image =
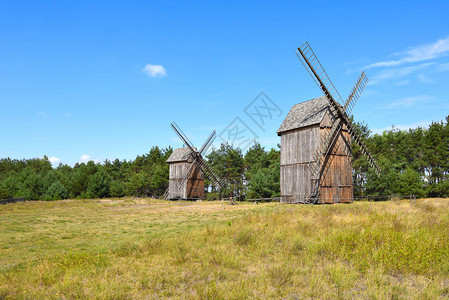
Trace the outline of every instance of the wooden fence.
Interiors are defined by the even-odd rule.
[[[25,202],[25,197],[15,197],[17,198],[12,198],[0,200],[0,204],[14,203],[19,202]]]
[[[278,202],[280,201],[280,197],[276,197],[274,198],[260,198],[250,199],[246,199],[243,201],[258,202]]]

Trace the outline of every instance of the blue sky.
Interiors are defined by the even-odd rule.
[[[152,145],[178,147],[182,145],[169,126],[175,120],[198,148],[214,128],[219,134],[238,118],[256,135],[263,146],[270,148],[280,142],[275,132],[293,104],[321,96],[321,92],[310,77],[294,53],[297,47],[308,41],[343,98],[347,96],[361,70],[365,69],[370,81],[353,112],[356,120],[365,122],[376,133],[394,126],[403,129],[429,125],[431,121],[443,121],[449,112],[449,2],[445,1],[316,1],[254,2],[228,1],[219,3],[205,2],[101,1],[1,1],[0,6],[0,140],[0,157],[25,158],[48,156],[55,163],[73,164],[79,161],[113,159],[131,159],[148,152]],[[245,113],[245,109],[262,91],[279,109],[261,127]]]

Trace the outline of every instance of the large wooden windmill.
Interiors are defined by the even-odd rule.
[[[224,183],[216,174],[202,156],[207,150],[213,142],[216,134],[215,129],[208,138],[199,151],[194,147],[192,143],[175,122],[171,123],[171,127],[183,142],[186,147],[175,149],[166,162],[169,163],[169,186],[164,195],[164,199],[200,199],[204,198],[204,174],[206,174],[215,186],[219,188],[223,187]]]
[[[351,153],[351,141],[355,142],[367,158],[370,165],[379,177],[381,171],[354,129],[349,117],[368,80],[363,70],[346,101],[343,101],[309,44],[307,42],[298,48],[297,55],[307,70],[325,95],[293,106],[277,132],[281,139],[281,202],[300,203],[323,203],[352,202],[353,196]]]

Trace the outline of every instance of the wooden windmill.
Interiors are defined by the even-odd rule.
[[[204,198],[204,174],[206,174],[213,183],[220,188],[224,186],[224,182],[219,178],[202,156],[207,150],[213,142],[216,134],[215,129],[208,138],[199,151],[194,147],[192,143],[175,122],[171,123],[171,127],[187,147],[175,149],[166,162],[169,163],[169,186],[164,195],[164,199],[200,199]]]
[[[293,203],[324,203],[351,202],[353,198],[352,169],[351,160],[351,140],[357,144],[378,176],[381,171],[365,145],[356,133],[349,117],[368,80],[364,72],[362,72],[346,101],[343,101],[309,44],[307,42],[298,48],[297,55],[307,70],[325,95],[293,106],[277,132],[281,139],[281,201]]]

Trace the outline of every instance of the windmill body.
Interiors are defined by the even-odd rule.
[[[166,162],[169,164],[169,185],[167,199],[200,199],[204,198],[204,177],[202,169],[196,165],[193,165],[194,157],[189,147],[175,149]],[[188,178],[184,179],[189,169],[193,169],[188,174]]]
[[[217,190],[224,187],[224,181],[220,179],[212,168],[203,158],[203,156],[214,141],[216,134],[215,129],[200,149],[195,148],[192,143],[177,124],[173,121],[171,127],[181,140],[187,147],[175,149],[171,155],[166,161],[169,165],[169,186],[164,195],[164,199],[200,199],[204,198],[204,175],[207,175],[211,182]]]
[[[324,96],[293,106],[277,133],[281,136],[281,172],[280,177],[281,201],[297,203],[322,203],[351,202],[353,198],[351,155],[351,143],[357,144],[361,151],[366,157],[370,165],[379,177],[381,170],[356,132],[349,117],[357,101],[367,84],[368,80],[363,70],[346,100],[343,100],[308,43],[307,42],[300,47],[296,53],[302,63],[324,95]]]
[[[277,132],[281,139],[281,171],[280,175],[281,201],[285,203],[307,203],[316,188],[317,184],[321,184],[316,203],[329,203],[350,202],[353,197],[351,156],[350,144],[352,139],[345,125],[344,126],[327,154],[326,163],[327,167],[319,183],[319,178],[314,177],[309,166],[316,163],[316,154],[320,147],[320,143],[329,132],[338,117],[332,111],[327,99],[323,96],[293,106]]]

